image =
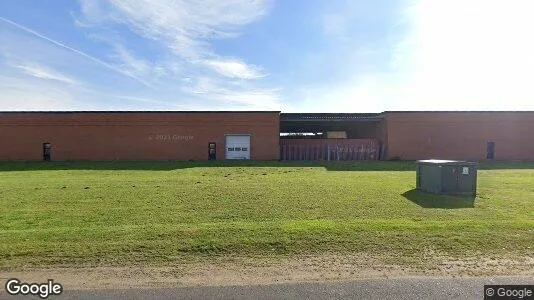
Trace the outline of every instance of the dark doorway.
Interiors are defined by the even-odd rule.
[[[49,143],[43,143],[43,160],[46,161],[50,161],[51,159],[51,144]]]
[[[495,146],[495,142],[491,141],[488,141],[487,144],[487,159],[494,159]]]
[[[210,142],[208,146],[208,160],[216,160],[216,143],[212,142]]]

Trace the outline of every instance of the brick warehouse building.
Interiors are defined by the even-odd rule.
[[[278,159],[279,127],[279,112],[0,112],[0,139],[5,141],[0,149],[0,160],[43,160],[48,146],[51,160],[207,160],[209,155],[209,143],[215,144],[216,159],[233,158],[244,158],[258,160],[269,160]],[[224,151],[229,148],[233,151]]]
[[[314,132],[323,130],[342,131],[346,133],[346,138],[356,141],[372,139],[379,148],[375,157],[381,159],[392,159],[413,160],[433,158],[481,161],[482,160],[525,160],[534,161],[534,111],[518,112],[494,111],[490,112],[444,111],[387,111],[382,113],[370,114],[281,114],[281,132]],[[281,140],[281,144],[293,148],[300,146],[300,140]]]
[[[527,160],[534,161],[534,112],[385,112],[387,153],[389,157],[398,157],[409,160],[434,157],[446,159],[457,159],[478,161],[487,159],[504,160]]]
[[[339,159],[343,160],[364,159],[400,159],[409,160],[433,158],[473,160],[534,160],[534,112],[387,112],[371,114],[292,114],[275,111],[237,112],[185,112],[0,112],[0,137],[3,142],[0,148],[0,160],[157,160],[251,159],[256,160],[299,159]],[[280,136],[280,133],[297,133],[292,136]]]

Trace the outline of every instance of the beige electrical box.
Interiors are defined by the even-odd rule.
[[[327,138],[342,138],[346,139],[347,137],[346,132],[344,131],[328,131],[327,134]]]
[[[461,194],[476,197],[477,177],[477,164],[473,162],[431,159],[433,160],[421,160],[417,161],[416,184],[417,188],[421,190],[438,194]]]

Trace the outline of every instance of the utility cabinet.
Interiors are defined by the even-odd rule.
[[[476,197],[477,175],[477,164],[474,162],[447,160],[429,159],[431,160],[421,160],[417,161],[416,185],[419,190],[438,194],[467,195]]]

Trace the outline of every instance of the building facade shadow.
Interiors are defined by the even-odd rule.
[[[203,167],[272,167],[276,168],[285,167],[319,167],[331,171],[416,171],[416,163],[413,161],[378,161],[374,160],[364,161],[277,161],[233,160],[191,161],[155,161],[149,160],[129,161],[118,160],[114,161],[0,161],[0,171],[19,171],[42,170],[153,170],[160,171],[181,169]],[[478,165],[478,170],[532,169],[534,169],[534,162],[483,162]]]
[[[0,171],[19,171],[42,170],[148,170],[161,171],[194,168],[241,167],[263,167],[282,168],[286,167],[293,168],[323,168],[329,171],[415,171],[415,163],[408,161],[390,162],[386,161],[278,161],[230,160],[200,161],[124,161],[118,160],[116,161],[0,161]]]

